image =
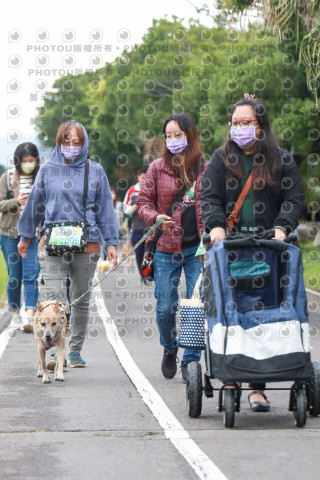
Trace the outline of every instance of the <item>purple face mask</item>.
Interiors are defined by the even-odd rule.
[[[169,151],[173,154],[178,154],[182,152],[187,146],[187,139],[188,138],[184,137],[180,139],[174,139],[166,140],[166,145]]]
[[[71,146],[61,145],[61,152],[65,157],[68,160],[74,160],[79,154],[82,148],[82,146]]]
[[[237,127],[231,127],[230,132],[230,136],[233,141],[241,148],[247,148],[253,145],[257,140],[255,136],[255,132],[256,126],[241,127],[239,126]]]

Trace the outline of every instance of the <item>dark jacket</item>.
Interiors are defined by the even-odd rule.
[[[268,229],[278,226],[284,227],[288,234],[298,226],[298,221],[302,212],[304,193],[298,168],[291,154],[285,150],[281,149],[281,161],[276,170],[276,182],[274,186],[267,186],[260,190],[253,190],[253,196],[256,225]],[[231,213],[241,191],[241,179],[227,178],[227,169],[223,161],[223,148],[218,148],[213,154],[202,178],[201,199],[203,221],[207,232],[216,227],[226,228],[227,218]],[[241,211],[240,211],[239,219],[241,223]]]
[[[151,164],[145,176],[143,184],[140,191],[137,203],[139,217],[150,226],[154,225],[158,215],[166,213],[177,195],[179,190],[179,182],[171,168],[164,162],[163,158],[159,158]],[[156,248],[161,251],[171,253],[177,252],[182,253],[181,217],[182,211],[182,203],[180,203],[172,217],[174,224],[172,227],[163,232],[158,242]],[[200,200],[201,180],[203,173],[202,171],[196,181],[195,194],[195,202],[198,231],[200,238],[204,229],[202,220],[202,216]],[[147,246],[150,243],[152,235],[146,241]]]

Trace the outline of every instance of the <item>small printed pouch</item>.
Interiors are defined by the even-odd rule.
[[[192,348],[205,349],[205,323],[204,306],[200,296],[200,284],[202,279],[202,275],[200,275],[191,298],[189,299],[180,299],[180,331],[179,346],[183,348]]]
[[[60,256],[64,253],[68,252],[75,253],[82,253],[86,250],[87,242],[87,232],[86,225],[84,221],[72,222],[68,223],[66,222],[45,224],[45,242],[47,254],[53,256]]]

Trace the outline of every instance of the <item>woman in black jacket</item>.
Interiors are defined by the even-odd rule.
[[[203,221],[207,232],[211,234],[211,245],[226,238],[226,222],[251,171],[253,175],[253,183],[242,206],[239,216],[239,222],[235,224],[234,229],[245,234],[253,234],[273,228],[275,232],[275,239],[283,241],[288,233],[292,232],[297,226],[302,210],[304,194],[298,168],[291,154],[287,151],[279,148],[276,137],[271,129],[266,107],[262,101],[245,94],[245,98],[235,103],[230,109],[228,125],[230,129],[225,144],[214,152],[202,180],[201,198]],[[254,411],[268,411],[270,407],[269,403],[264,393],[265,384],[250,384],[249,404]]]

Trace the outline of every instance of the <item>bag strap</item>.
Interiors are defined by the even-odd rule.
[[[200,299],[200,286],[202,279],[202,274],[200,274],[197,281],[192,294],[191,299]]]
[[[239,196],[229,217],[228,222],[227,224],[228,228],[233,228],[234,224],[239,222],[239,220],[238,216],[244,201],[252,185],[253,181],[253,172],[251,171]]]
[[[179,205],[183,198],[187,190],[187,186],[184,184],[182,188],[179,191],[176,197],[175,197],[166,214],[167,215],[171,217]],[[151,242],[150,243],[148,248],[149,252],[154,253],[155,251],[156,245],[159,239],[163,232],[163,231],[158,228]]]
[[[83,199],[84,213],[84,217],[86,223],[86,205],[87,201],[88,183],[89,165],[89,161],[90,160],[86,159],[85,164],[84,184],[83,193]]]

